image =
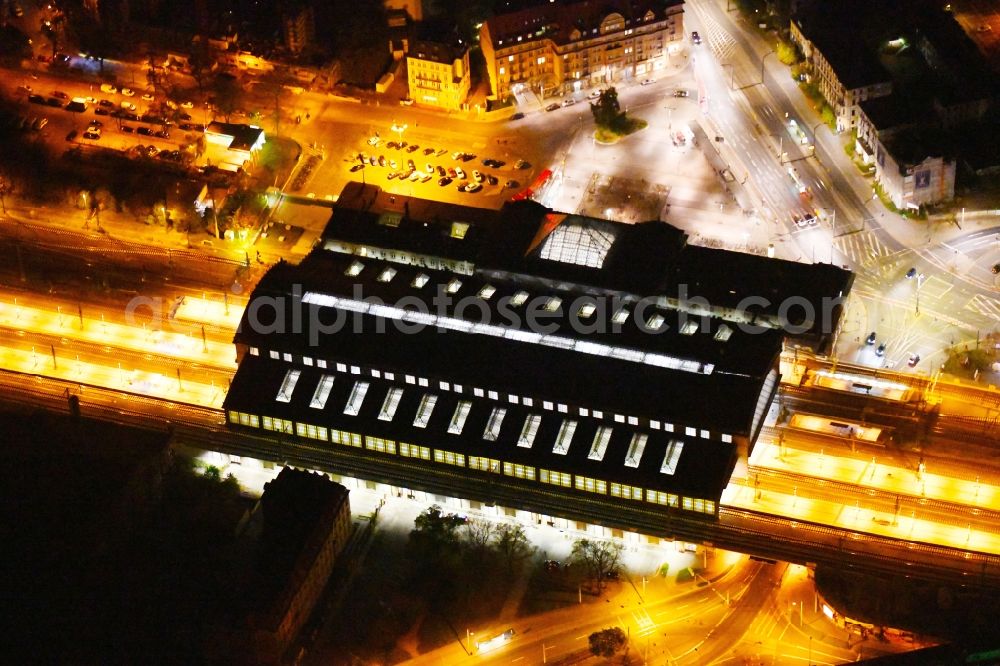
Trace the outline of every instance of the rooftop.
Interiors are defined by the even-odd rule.
[[[323,541],[315,537],[317,529],[328,529],[342,505],[348,501],[349,492],[345,487],[332,481],[324,475],[285,467],[273,481],[266,483],[260,500],[259,529],[255,565],[255,584],[247,588],[254,590],[254,602],[260,612],[271,613],[271,620],[284,614],[285,592],[290,587],[297,589],[294,578],[302,573],[299,569],[299,562],[312,562]]]
[[[746,331],[717,319],[692,317],[636,298],[618,298],[580,291],[556,290],[537,282],[469,276],[335,253],[312,255],[298,267],[279,263],[263,277],[250,300],[264,304],[300,289],[303,306],[297,316],[294,306],[285,308],[280,323],[269,306],[247,311],[235,340],[249,346],[438,378],[463,385],[487,387],[505,393],[574,404],[587,408],[681,422],[709,423],[731,434],[750,432],[750,415],[764,378],[780,350],[782,336],[778,330]],[[323,328],[310,322],[346,324]]]
[[[250,125],[212,121],[206,129],[206,133],[213,133],[218,135],[232,137],[229,146],[229,150],[249,151],[264,141],[264,130],[258,127]]]
[[[665,19],[670,8],[682,6],[681,0],[606,0],[599,2],[592,0],[556,0],[547,2],[528,2],[511,4],[511,12],[498,13],[487,20],[486,25],[495,48],[505,44],[522,43],[545,38],[560,44],[569,42],[574,30],[590,35],[596,34],[605,18],[612,14],[618,14],[624,18],[625,24],[622,29]]]
[[[663,297],[676,301],[702,299],[713,307],[736,311],[751,297],[762,298],[749,313],[778,319],[780,313],[799,317],[798,309],[783,310],[781,305],[791,298],[805,298],[817,314],[829,308],[828,300],[847,295],[854,275],[841,268],[823,264],[806,264],[688,245],[685,232],[660,221],[627,224],[553,211],[532,201],[507,202],[499,212],[388,194],[376,186],[348,183],[335,207],[320,247],[332,253],[342,252],[400,263],[417,254],[418,266],[501,280],[529,279],[552,290],[577,289],[596,293]],[[817,320],[809,333],[818,331],[824,322]]]
[[[353,374],[352,366],[300,367],[263,357],[247,356],[241,364],[227,399],[227,407],[354,433],[486,459],[585,476],[687,496],[716,500],[727,482],[737,455],[735,444],[666,422],[617,418],[614,414],[569,407],[562,403],[545,405],[541,400],[510,399],[511,395],[471,384],[432,383],[404,373],[383,373],[379,376]]]

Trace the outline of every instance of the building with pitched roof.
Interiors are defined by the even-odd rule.
[[[230,425],[307,439],[355,456],[374,478],[407,491],[450,492],[479,501],[498,501],[545,518],[593,519],[594,511],[579,508],[617,502],[625,513],[662,512],[713,517],[737,459],[751,451],[778,386],[778,358],[785,334],[776,323],[784,307],[764,302],[797,288],[800,300],[817,299],[824,289],[846,297],[851,274],[836,267],[795,264],[687,246],[685,233],[660,221],[631,225],[555,212],[527,200],[493,211],[391,195],[374,186],[352,183],[344,188],[318,246],[300,265],[277,264],[258,283],[235,339],[240,365],[224,404]],[[736,307],[755,289],[759,310]],[[719,284],[720,266],[741,283]]]
[[[469,50],[467,45],[459,41],[417,40],[411,46],[406,55],[407,63],[408,94],[410,99],[420,105],[451,110],[460,110],[465,102],[470,88]]]
[[[679,0],[610,0],[603,2],[588,0],[557,0],[553,2],[535,3],[495,15],[484,22],[480,30],[480,42],[490,80],[493,99],[501,100],[526,88],[544,94],[558,94],[650,75],[667,66],[670,50],[679,48],[683,38],[683,2]]]

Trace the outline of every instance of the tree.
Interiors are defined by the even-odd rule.
[[[508,573],[512,573],[516,565],[529,555],[533,550],[521,525],[501,524],[496,531],[495,543],[506,564]]]
[[[195,79],[200,93],[203,91],[205,81],[215,65],[215,58],[209,46],[203,38],[193,42],[188,60],[190,68],[191,76]]]
[[[601,91],[600,95],[595,103],[589,104],[596,124],[600,127],[608,129],[613,129],[618,121],[618,118],[623,115],[621,112],[616,89],[611,87]]]
[[[242,87],[236,77],[226,74],[219,74],[213,82],[212,90],[214,97],[214,105],[229,123],[230,117],[233,113],[241,108],[244,100],[244,92]]]
[[[603,657],[611,657],[624,648],[627,641],[626,633],[619,627],[612,627],[590,634],[588,640],[591,653],[596,656]]]
[[[433,505],[424,511],[415,519],[414,528],[411,532],[410,537],[411,542],[418,547],[427,549],[429,553],[442,549],[454,549],[459,542],[458,529],[465,523],[465,519],[455,514],[444,514],[441,507],[437,505]]]
[[[475,518],[477,519],[471,519],[464,525],[464,535],[466,540],[474,550],[481,552],[486,550],[492,541],[497,530],[497,524],[487,520]]]
[[[623,548],[621,543],[610,541],[592,541],[585,539],[581,539],[574,542],[572,550],[571,560],[585,567],[590,577],[597,582],[598,591],[602,588],[606,577],[618,569]]]
[[[791,65],[799,60],[798,53],[794,44],[783,40],[779,40],[776,47],[776,54],[778,59],[782,64]]]

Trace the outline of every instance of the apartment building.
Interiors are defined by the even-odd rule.
[[[421,40],[413,43],[407,55],[407,74],[409,97],[418,104],[450,110],[459,110],[465,102],[470,89],[469,52],[468,46],[462,43]]]
[[[493,98],[502,100],[523,90],[531,90],[543,96],[568,92],[649,76],[666,67],[672,52],[678,51],[683,39],[683,3],[679,0],[612,0],[602,3],[574,0],[557,0],[494,16],[485,22],[480,29],[480,43],[485,60]]]
[[[859,104],[868,100],[890,95],[893,90],[892,79],[875,55],[856,43],[855,37],[848,33],[851,24],[837,21],[820,20],[819,14],[793,17],[790,28],[790,38],[799,47],[812,70],[812,75],[822,95],[833,110],[836,120],[837,131],[847,131],[856,127],[859,115]]]

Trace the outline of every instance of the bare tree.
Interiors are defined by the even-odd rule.
[[[572,550],[571,560],[585,567],[590,577],[596,581],[598,591],[602,590],[605,579],[608,575],[618,570],[623,547],[621,543],[612,541],[592,541],[585,539],[581,539],[574,542]]]
[[[481,552],[486,550],[492,541],[497,529],[497,524],[487,520],[479,518],[474,518],[467,521],[464,526],[464,535],[466,540],[474,550]]]
[[[530,555],[533,550],[523,529],[520,525],[502,524],[496,529],[495,542],[497,547],[506,564],[508,573],[512,573],[516,565]]]

